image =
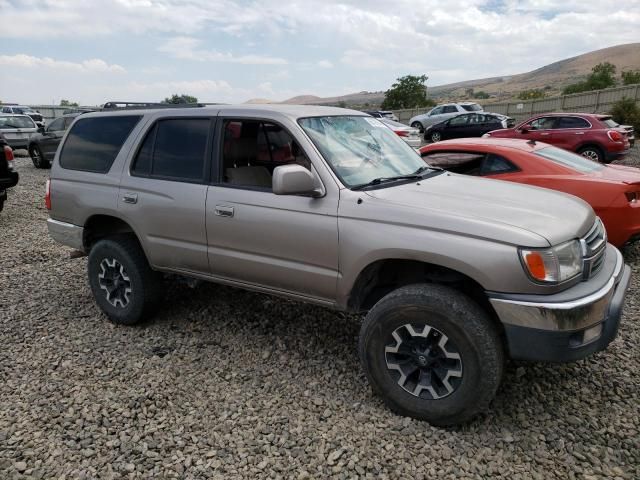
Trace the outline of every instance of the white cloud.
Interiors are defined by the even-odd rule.
[[[159,51],[167,53],[174,58],[191,60],[205,62],[221,62],[234,63],[248,65],[284,65],[288,63],[285,59],[276,57],[251,54],[237,55],[199,48],[201,41],[192,37],[179,36],[168,39],[165,43],[158,48]]]
[[[317,68],[318,67],[323,68],[333,68],[333,63],[328,60],[321,60],[316,63]]]
[[[103,60],[99,59],[89,59],[78,63],[69,61],[57,60],[47,57],[38,57],[22,54],[14,55],[0,55],[0,65],[15,68],[25,68],[32,69],[41,68],[63,70],[84,73],[125,73],[126,71],[122,66],[115,64],[109,64]]]

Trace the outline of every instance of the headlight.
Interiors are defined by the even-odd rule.
[[[580,274],[582,270],[582,255],[579,240],[573,240],[554,247],[543,249],[520,249],[520,253],[523,265],[528,273],[535,281],[547,283],[559,283],[572,278]]]

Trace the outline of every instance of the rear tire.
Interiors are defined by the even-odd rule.
[[[373,389],[392,410],[402,415],[426,421],[438,427],[464,423],[488,407],[501,382],[504,366],[504,349],[498,330],[484,310],[467,296],[451,288],[435,284],[416,284],[399,288],[383,298],[369,311],[361,328],[359,343],[359,355],[366,375]]]
[[[597,147],[593,146],[587,146],[579,149],[577,153],[591,160],[601,163],[610,163],[605,161],[605,157],[601,149]]]
[[[29,156],[31,157],[34,166],[39,169],[46,168],[50,168],[50,162],[45,159],[39,146],[35,145],[31,145],[28,149]]]
[[[124,325],[133,325],[150,317],[156,310],[161,300],[162,294],[162,280],[160,274],[150,268],[143,250],[135,237],[128,235],[117,235],[98,241],[91,249],[88,261],[88,273],[91,290],[98,305],[113,323]]]

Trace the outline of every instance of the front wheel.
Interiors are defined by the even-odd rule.
[[[31,145],[28,150],[34,166],[39,169],[44,168],[49,168],[50,164],[44,157],[41,150],[38,145]]]
[[[503,347],[498,331],[486,313],[467,296],[451,288],[434,284],[414,284],[397,289],[380,300],[367,315],[360,333],[359,354],[365,373],[374,391],[379,394],[390,408],[399,414],[427,421],[438,426],[464,423],[489,406],[500,384],[504,367]]]
[[[88,273],[91,289],[98,306],[102,309],[112,322],[117,324],[130,325],[136,324],[152,315],[157,307],[161,299],[161,278],[159,274],[151,269],[146,259],[145,255],[136,238],[128,235],[118,235],[98,241],[91,249],[88,260]]]
[[[418,129],[421,133],[424,131],[424,127],[423,126],[420,122],[416,121],[411,124],[412,129],[413,128]]]
[[[441,134],[438,132],[432,132],[430,135],[430,139],[432,143],[435,143],[440,141],[441,139]]]

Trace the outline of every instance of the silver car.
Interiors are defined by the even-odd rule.
[[[502,380],[506,360],[574,361],[606,348],[616,336],[631,272],[617,249],[607,243],[604,227],[589,205],[573,195],[513,183],[459,175],[428,166],[417,153],[379,121],[358,111],[323,107],[282,105],[224,106],[90,113],[78,117],[65,135],[55,156],[46,195],[49,234],[57,241],[88,255],[87,279],[98,307],[116,324],[132,325],[152,316],[163,304],[163,274],[179,275],[268,293],[348,312],[366,314],[360,330],[358,350],[364,372],[376,393],[396,412],[442,425],[461,424],[488,407]],[[165,301],[175,301],[176,292]]]
[[[31,137],[38,132],[38,128],[32,118],[27,115],[11,114],[0,114],[0,131],[4,136],[9,144],[13,149],[27,149]]]
[[[483,111],[483,107],[476,103],[470,102],[463,102],[461,103],[451,103],[438,105],[426,113],[412,117],[409,122],[410,126],[418,129],[422,132],[428,127],[448,119],[461,113],[478,112]]]

